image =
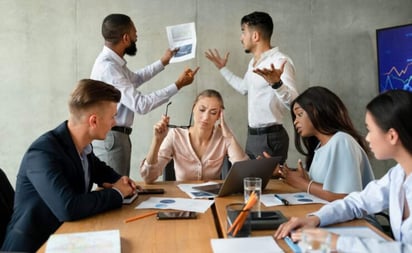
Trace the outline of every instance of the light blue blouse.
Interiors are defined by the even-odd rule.
[[[346,236],[340,236],[337,242],[337,246],[338,252],[383,252],[387,253],[408,252],[412,252],[412,218],[411,214],[407,219],[402,220],[403,214],[403,209],[406,200],[410,210],[412,210],[412,180],[410,175],[405,180],[405,172],[399,164],[394,167],[383,177],[368,184],[362,192],[353,192],[343,199],[332,202],[324,206],[319,211],[312,213],[320,218],[320,226],[325,226],[330,224],[364,217],[364,215],[376,213],[389,208],[390,222],[395,241],[390,242],[386,241],[379,241],[375,239],[369,239]]]
[[[331,192],[338,193],[348,194],[354,191],[361,191],[370,181],[374,180],[374,175],[366,153],[352,136],[343,132],[338,132],[323,146],[318,146],[315,153],[309,172],[310,178],[315,182],[323,184],[323,189]]]

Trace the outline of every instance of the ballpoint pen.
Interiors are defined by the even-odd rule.
[[[281,197],[277,194],[274,194],[275,198],[279,199],[283,204],[287,206],[288,204],[289,206],[289,204],[288,200],[285,199]]]
[[[300,247],[298,246],[300,245],[298,245],[292,241],[292,239],[288,236],[287,235],[284,239],[284,240],[290,248],[291,248],[294,253],[300,253],[302,252]]]

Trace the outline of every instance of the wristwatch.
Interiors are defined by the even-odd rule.
[[[272,84],[271,86],[273,89],[277,89],[283,85],[283,83],[281,79],[277,82]]]

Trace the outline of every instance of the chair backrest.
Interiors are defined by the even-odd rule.
[[[2,169],[0,169],[0,208],[1,212],[0,219],[0,246],[2,245],[4,240],[7,228],[7,226],[11,218],[11,217],[13,210],[14,200],[14,196],[15,192],[6,175]]]
[[[163,174],[163,181],[174,181],[176,180],[174,167],[174,163],[173,159],[171,159],[164,169]],[[224,180],[225,179],[228,172],[231,167],[231,164],[227,156],[225,156],[222,166],[222,168],[221,179]]]
[[[172,158],[169,163],[168,163],[164,169],[163,174],[163,180],[166,181],[174,181],[176,180],[174,168],[174,162]]]

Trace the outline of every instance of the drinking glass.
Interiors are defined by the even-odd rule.
[[[258,177],[247,177],[245,178],[244,179],[244,200],[246,204],[249,199],[249,197],[252,192],[255,192],[256,195],[258,200],[252,210],[257,212],[260,213],[260,199],[262,188],[262,179]]]
[[[240,203],[233,203],[226,206],[227,220],[227,232],[240,213],[244,212],[243,209],[245,205],[246,204]],[[245,221],[235,236],[233,236],[233,231],[227,234],[228,236],[229,237],[249,237],[251,233],[251,216],[250,212],[247,212],[247,217]]]

